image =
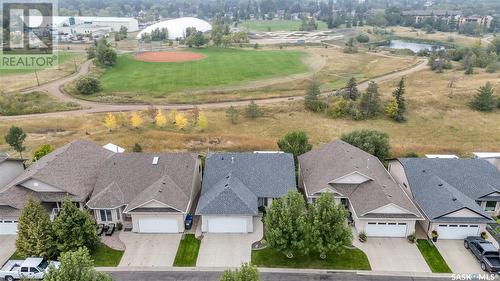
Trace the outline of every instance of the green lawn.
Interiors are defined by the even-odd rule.
[[[0,95],[0,116],[8,116],[25,114],[29,114],[64,111],[73,110],[81,108],[78,104],[69,102],[67,103],[58,101],[42,92],[32,92],[25,94],[4,94]]]
[[[7,260],[23,260],[26,258],[22,256],[17,253],[17,252],[18,251],[14,252],[10,258]]]
[[[251,263],[259,267],[284,268],[302,268],[325,269],[363,270],[372,270],[366,255],[360,249],[347,249],[341,254],[334,253],[328,254],[325,260],[320,259],[319,255],[315,253],[303,256],[299,256],[289,259],[281,253],[269,248],[261,250],[252,250]]]
[[[105,93],[128,93],[133,92],[135,96],[145,94],[156,97],[163,97],[167,93],[189,89],[236,84],[247,81],[299,73],[307,71],[307,67],[303,64],[302,59],[305,54],[299,51],[264,51],[233,49],[211,48],[207,49],[191,50],[208,56],[201,60],[179,63],[165,63],[143,62],[135,60],[131,54],[119,56],[115,66],[105,71],[100,78]]]
[[[94,266],[99,267],[117,267],[122,257],[124,252],[119,250],[114,250],[102,243],[100,243],[96,249],[95,249],[91,252],[91,256],[94,261]]]
[[[301,24],[301,20],[248,20],[241,23],[240,26],[245,28],[251,31],[263,32],[272,31],[299,31]],[[317,21],[318,26],[318,30],[326,30],[327,26],[325,22],[321,21]]]
[[[439,252],[434,245],[431,244],[428,240],[424,239],[418,239],[417,246],[428,265],[433,273],[450,273],[452,272]]]
[[[185,267],[195,267],[196,265],[199,250],[201,241],[196,238],[194,234],[186,234],[181,241],[174,261],[174,266]]]
[[[35,71],[32,69],[1,69],[0,67],[0,75],[12,75],[30,73]],[[77,56],[79,54],[73,53],[63,52],[59,52],[58,59],[58,64],[62,64],[73,58]]]

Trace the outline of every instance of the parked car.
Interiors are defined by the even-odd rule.
[[[490,242],[480,237],[473,236],[465,238],[464,243],[464,247],[470,250],[479,262],[483,271],[492,272],[500,272],[500,255],[498,249]]]
[[[185,229],[188,230],[192,228],[193,221],[193,217],[192,214],[187,214],[187,215],[185,219]]]
[[[59,268],[60,264],[59,262],[52,261],[48,261],[42,258],[32,257],[23,261],[21,260],[10,260],[1,268],[0,273],[0,278],[7,281],[11,281],[18,280],[22,278],[29,280],[42,280],[50,268],[49,266],[52,265],[56,268]]]

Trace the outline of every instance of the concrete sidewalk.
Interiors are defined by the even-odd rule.
[[[422,278],[451,278],[452,274],[444,274],[421,272],[387,271],[370,271],[348,270],[337,270],[333,269],[329,270],[317,269],[303,269],[281,268],[259,268],[259,272],[264,273],[298,273],[317,274],[340,273],[354,273],[359,275],[386,276],[396,276]],[[99,267],[95,270],[103,272],[145,272],[149,271],[153,272],[156,271],[161,272],[161,271],[184,272],[221,272],[227,269],[227,267]]]

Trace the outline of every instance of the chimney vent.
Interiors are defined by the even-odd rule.
[[[157,165],[159,161],[159,157],[155,156],[156,157],[153,157],[152,165]]]

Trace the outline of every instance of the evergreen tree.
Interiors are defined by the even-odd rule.
[[[348,82],[345,89],[346,95],[347,98],[351,100],[355,100],[358,98],[359,94],[359,92],[357,86],[356,79],[353,77],[351,77]]]
[[[306,89],[306,94],[304,100],[304,104],[306,109],[310,111],[317,112],[323,111],[326,107],[326,104],[322,101],[320,99],[320,85],[318,81],[314,78],[309,84]]]
[[[50,218],[48,213],[41,204],[29,198],[19,217],[18,228],[18,234],[16,242],[16,250],[19,255],[27,257],[34,256],[44,257],[49,259],[57,256],[57,248],[53,234]]]
[[[85,247],[89,249],[93,249],[98,245],[99,241],[95,230],[96,228],[96,224],[93,218],[89,212],[85,210],[80,210],[67,196],[63,202],[62,207],[53,223],[53,230],[56,237],[58,250],[61,252],[74,251],[81,247]]]
[[[233,106],[230,106],[226,111],[226,117],[230,120],[232,124],[236,124],[238,120],[239,115],[239,111]]]
[[[397,104],[397,111],[393,114],[392,118],[397,122],[401,122],[405,120],[404,114],[406,110],[405,97],[404,98],[405,92],[405,79],[406,78],[402,77],[399,82],[397,88],[393,91],[392,95]]]
[[[263,113],[260,107],[253,101],[251,101],[251,102],[245,109],[245,113],[246,117],[253,119],[263,116]]]
[[[379,91],[378,93],[378,86],[375,82],[371,81],[368,86],[367,91],[362,94],[360,100],[359,105],[359,109],[362,114],[366,117],[372,117],[376,115],[380,110],[381,104]]]
[[[464,70],[465,68],[465,73],[466,75],[470,75],[473,74],[473,61],[472,56],[473,55],[469,54],[465,56],[463,60]]]
[[[494,91],[490,82],[483,86],[478,89],[477,93],[474,97],[470,103],[470,106],[475,110],[488,112],[493,111],[496,105],[497,100],[494,95]]]

